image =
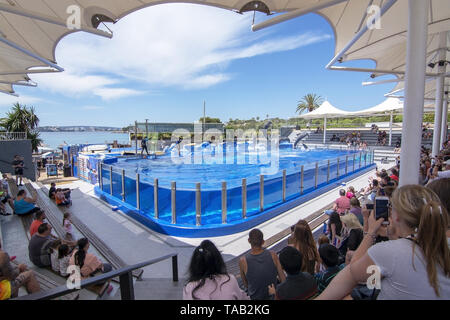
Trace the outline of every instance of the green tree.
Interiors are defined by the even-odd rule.
[[[296,112],[300,114],[306,111],[310,112],[320,107],[320,105],[323,101],[322,97],[315,94],[306,94],[298,103]]]
[[[39,123],[39,119],[35,112],[34,106],[29,108],[27,106],[15,103],[10,111],[6,113],[6,117],[0,119],[0,126],[4,127],[8,132],[26,132],[26,138],[31,140],[33,151],[37,151],[42,141],[39,137],[39,133],[37,129]]]

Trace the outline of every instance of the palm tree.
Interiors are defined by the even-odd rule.
[[[39,123],[39,119],[35,112],[34,106],[29,108],[27,106],[15,103],[10,111],[7,113],[5,118],[0,119],[0,126],[5,128],[9,132],[25,132],[27,139],[31,140],[33,151],[37,151],[38,147],[43,142],[39,137],[39,133],[37,129]]]
[[[323,101],[322,97],[315,94],[307,94],[298,103],[296,112],[300,114],[304,112],[305,111],[311,112],[316,109],[320,107],[320,105]]]

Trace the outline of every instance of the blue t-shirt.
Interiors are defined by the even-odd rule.
[[[18,201],[16,199],[14,202],[14,210],[16,214],[24,214],[34,209],[35,207],[35,205],[26,201],[23,199],[22,199]]]

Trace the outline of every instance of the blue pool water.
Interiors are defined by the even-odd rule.
[[[181,152],[181,157],[176,153],[152,159],[114,158],[105,160],[102,169],[102,189],[105,194],[110,194],[112,180],[112,196],[121,203],[126,203],[128,207],[137,208],[137,174],[139,174],[139,198],[140,210],[136,210],[137,214],[150,221],[165,225],[194,228],[201,228],[207,226],[223,226],[223,210],[222,197],[226,195],[226,224],[238,224],[242,221],[260,215],[265,211],[332,183],[372,164],[372,154],[346,150],[311,150],[307,151],[288,149],[282,149],[275,152],[259,152],[245,148],[237,149],[233,148],[224,150],[197,150],[193,153]],[[243,219],[243,191],[242,178],[246,178],[246,217]],[[173,214],[171,183],[176,182],[175,203],[175,219]],[[201,185],[200,200],[201,209],[196,207],[196,183]],[[283,201],[283,170],[286,170],[285,197]],[[158,178],[157,201],[155,201],[154,180]],[[125,202],[122,193],[122,174],[124,170]],[[196,226],[197,221],[196,213],[201,210],[200,226]],[[222,182],[226,182],[226,194],[222,194]],[[263,174],[264,183],[262,187],[260,181]],[[263,196],[263,208],[261,208],[261,196]],[[110,174],[110,166],[112,166],[112,178]],[[158,214],[154,214],[156,204]]]

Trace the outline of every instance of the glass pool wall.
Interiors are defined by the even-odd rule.
[[[285,202],[299,197],[354,173],[373,165],[374,161],[373,152],[366,151],[350,153],[336,158],[309,163],[305,163],[299,170],[285,169],[274,175],[261,175],[242,179],[238,186],[230,186],[226,180],[204,189],[201,183],[195,183],[193,188],[178,188],[176,181],[164,186],[156,179],[150,181],[140,174],[111,164],[101,163],[100,168],[100,180],[99,187],[103,192],[136,209],[137,213],[145,217],[170,224],[184,226],[201,226],[231,223],[261,214],[265,210],[273,208]]]

